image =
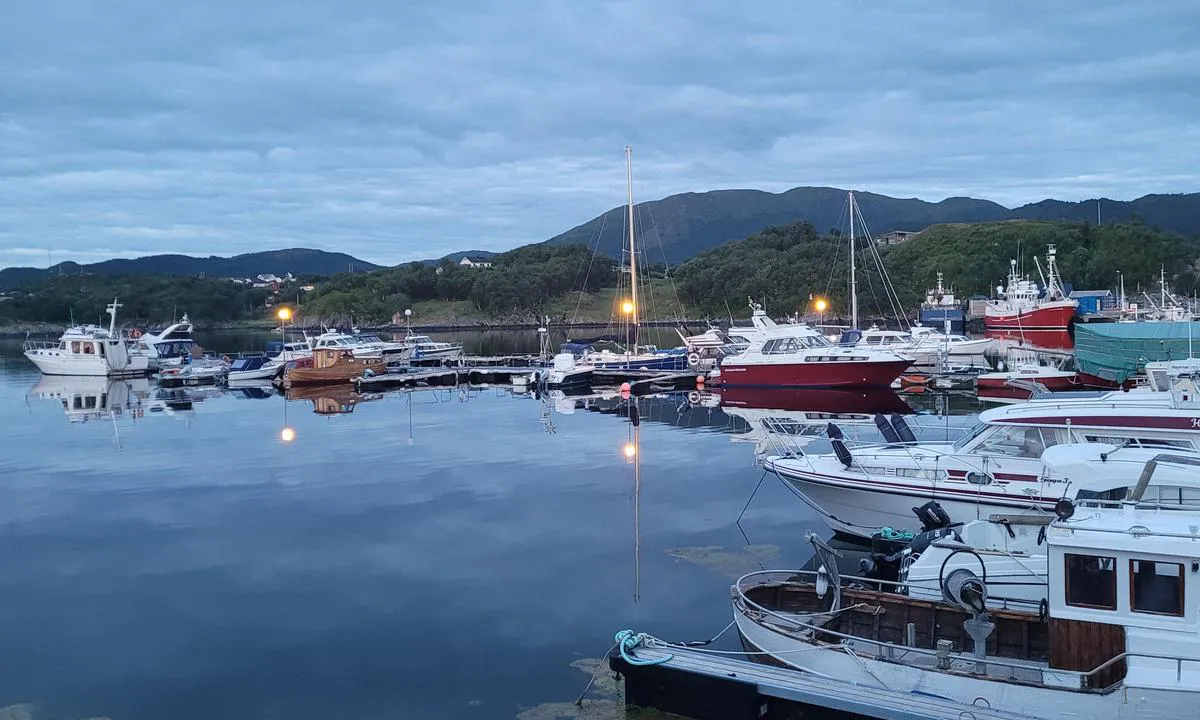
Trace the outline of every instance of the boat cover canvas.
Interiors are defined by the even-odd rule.
[[[1083,372],[1119,383],[1142,371],[1146,362],[1179,360],[1191,357],[1193,348],[1200,351],[1200,327],[1190,322],[1136,322],[1120,323],[1075,324],[1075,352],[1079,368]]]

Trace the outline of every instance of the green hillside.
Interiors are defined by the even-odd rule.
[[[1044,258],[1047,243],[1056,243],[1062,278],[1080,289],[1115,288],[1118,270],[1124,272],[1127,291],[1157,287],[1159,268],[1163,265],[1175,291],[1190,294],[1197,285],[1196,259],[1200,253],[1200,239],[1189,239],[1138,223],[1098,226],[1085,223],[1009,221],[966,225],[939,225],[902,244],[880,249],[880,255],[906,312],[911,315],[940,270],[961,298],[975,293],[988,295],[1006,277],[1010,258],[1019,258],[1023,270],[1038,278],[1034,255]],[[747,297],[754,297],[776,314],[808,311],[810,295],[830,298],[834,314],[848,315],[848,247],[846,239],[818,233],[811,224],[803,222],[768,228],[755,235],[700,254],[680,266],[674,274],[684,302],[712,316],[726,315],[727,307],[744,316]],[[861,246],[858,254],[860,311],[865,315],[891,316],[877,266]]]

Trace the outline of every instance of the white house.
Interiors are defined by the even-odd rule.
[[[479,267],[486,268],[492,266],[492,262],[484,258],[472,258],[467,256],[463,256],[459,263],[460,266],[465,267]]]

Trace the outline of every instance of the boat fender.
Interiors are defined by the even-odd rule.
[[[821,565],[818,571],[815,584],[815,591],[818,598],[824,598],[829,589],[830,581],[829,573],[825,566]]]
[[[1038,607],[1038,616],[1040,622],[1046,622],[1049,616],[1049,604],[1047,598],[1041,598]]]

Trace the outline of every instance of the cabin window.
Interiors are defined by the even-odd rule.
[[[1029,458],[1040,458],[1045,448],[1039,428],[1033,427],[1002,426],[999,430],[991,435],[976,448],[977,453],[990,454]]]
[[[992,484],[993,478],[988,474],[980,472],[968,472],[966,476],[966,481],[971,484],[976,485],[987,485]]]
[[[1070,606],[1107,610],[1116,610],[1117,604],[1116,600],[1117,594],[1115,563],[1114,557],[1065,554],[1065,602]]]
[[[99,355],[104,356],[105,354],[105,347],[103,343],[101,343],[97,344]]]
[[[781,338],[771,340],[764,344],[762,354],[789,354],[799,352],[799,347],[794,338]]]
[[[1129,438],[1113,436],[1086,435],[1084,439],[1088,442],[1107,444],[1119,446],[1148,447],[1170,447],[1193,448],[1191,442],[1186,440],[1172,440],[1152,438]]]
[[[1184,569],[1183,564],[1143,560],[1130,560],[1130,600],[1131,608],[1134,612],[1184,617]]]
[[[71,346],[71,352],[77,354],[81,353],[80,345],[80,341],[72,341]]]

